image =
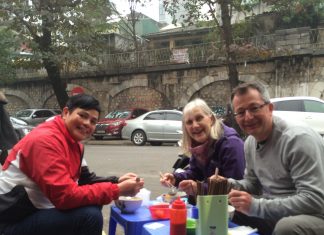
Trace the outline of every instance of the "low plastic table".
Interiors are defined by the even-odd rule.
[[[147,223],[143,226],[142,233],[139,233],[139,235],[166,235],[170,233],[170,221],[168,220],[166,221],[159,221],[156,223],[150,222],[152,223]],[[238,226],[236,224],[229,221],[229,228],[232,228]],[[254,232],[249,235],[259,235],[258,233]]]
[[[108,235],[115,235],[116,231],[117,223],[123,227],[125,232],[125,235],[138,235],[142,234],[142,229],[144,224],[146,223],[160,221],[164,221],[155,219],[152,218],[149,210],[147,207],[143,206],[136,210],[134,213],[130,214],[121,213],[120,209],[118,209],[115,205],[111,205],[111,207],[109,223]]]

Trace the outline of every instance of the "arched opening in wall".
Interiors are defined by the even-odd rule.
[[[162,108],[170,107],[170,103],[165,96],[164,96],[159,92],[155,90],[148,87],[133,87],[126,89],[116,95],[116,96],[112,97],[111,102],[109,107],[109,111],[120,109],[125,109],[137,107],[145,108],[149,110],[161,109]]]
[[[60,109],[60,107],[57,101],[57,99],[55,95],[56,94],[52,94],[44,101],[43,108],[56,109]]]
[[[308,86],[310,87],[309,92],[310,96],[316,97],[324,100],[324,82],[320,81],[312,83]]]
[[[28,103],[21,98],[17,96],[11,95],[6,95],[6,97],[8,100],[8,102],[5,107],[10,116],[14,116],[15,113],[20,110],[30,108],[32,107],[29,107]]]
[[[212,109],[218,117],[222,117],[226,115],[227,109],[227,107],[230,102],[230,97],[231,93],[230,88],[228,81],[218,81],[209,84],[203,87],[199,90],[194,93],[190,99],[191,100],[195,99],[196,98],[200,98],[206,101],[206,102]]]

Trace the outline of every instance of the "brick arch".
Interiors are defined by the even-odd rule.
[[[42,107],[47,108],[60,108],[58,103],[54,92],[52,88],[51,87],[47,89],[44,94],[44,97],[46,97],[42,105]],[[81,87],[84,91],[85,93],[90,95],[94,95],[95,92],[85,87],[78,84],[69,83],[69,90],[71,90],[75,87]],[[68,90],[68,95],[71,95]]]
[[[122,84],[118,86],[116,86],[112,89],[109,91],[108,95],[109,97],[113,97],[117,95],[118,93],[122,92],[122,91],[132,87],[137,87],[139,86],[148,87],[148,80],[146,79],[140,79],[134,78],[136,79],[133,79],[122,82]]]
[[[187,88],[182,97],[179,103],[180,108],[181,107],[184,107],[186,104],[195,93],[204,87],[214,82],[228,80],[228,77],[209,76],[209,75],[204,77],[198,81],[194,83],[189,87]]]
[[[58,108],[58,109],[60,108],[58,103],[54,92],[50,94],[48,94],[46,95],[46,99],[44,101],[42,105],[42,108]]]
[[[309,95],[312,96],[322,99],[324,99],[324,82],[322,81],[319,81],[312,83],[310,88],[309,91]]]
[[[43,95],[47,98],[45,98],[43,103],[42,104],[42,108],[55,108],[59,107],[57,102],[55,94],[52,88],[48,88],[44,93]],[[57,104],[55,106],[57,107],[52,107],[55,105],[53,104]]]
[[[109,96],[109,106],[108,110],[111,111],[117,109],[124,109],[138,107],[145,108],[149,110],[164,108],[170,108],[171,106],[170,100],[165,96],[165,94],[155,89],[145,86],[132,86],[126,88],[122,90],[118,93],[113,96]]]
[[[11,96],[16,97],[22,101],[26,104],[29,109],[30,106],[31,108],[33,104],[37,102],[31,98],[33,97],[28,96],[27,94],[23,92],[18,90],[6,89],[3,91],[7,97],[7,95]]]

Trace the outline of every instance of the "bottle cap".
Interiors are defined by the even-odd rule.
[[[193,206],[192,209],[192,218],[197,219],[198,219],[199,215],[198,208],[195,206]]]
[[[186,209],[186,205],[185,204],[180,198],[179,196],[172,204],[172,208],[175,209]]]

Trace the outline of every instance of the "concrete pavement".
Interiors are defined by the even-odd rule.
[[[84,142],[87,145],[121,145],[132,145],[136,146],[129,140],[125,140],[114,138],[110,137],[112,138],[107,138],[103,140],[96,140],[93,138]],[[167,145],[172,146],[177,144],[175,143],[163,143],[163,145]],[[145,144],[150,146],[150,143],[146,142],[148,143]]]
[[[88,145],[135,145],[129,140],[124,140],[113,138],[108,138],[103,140],[99,140],[91,139],[84,142],[84,143]]]

